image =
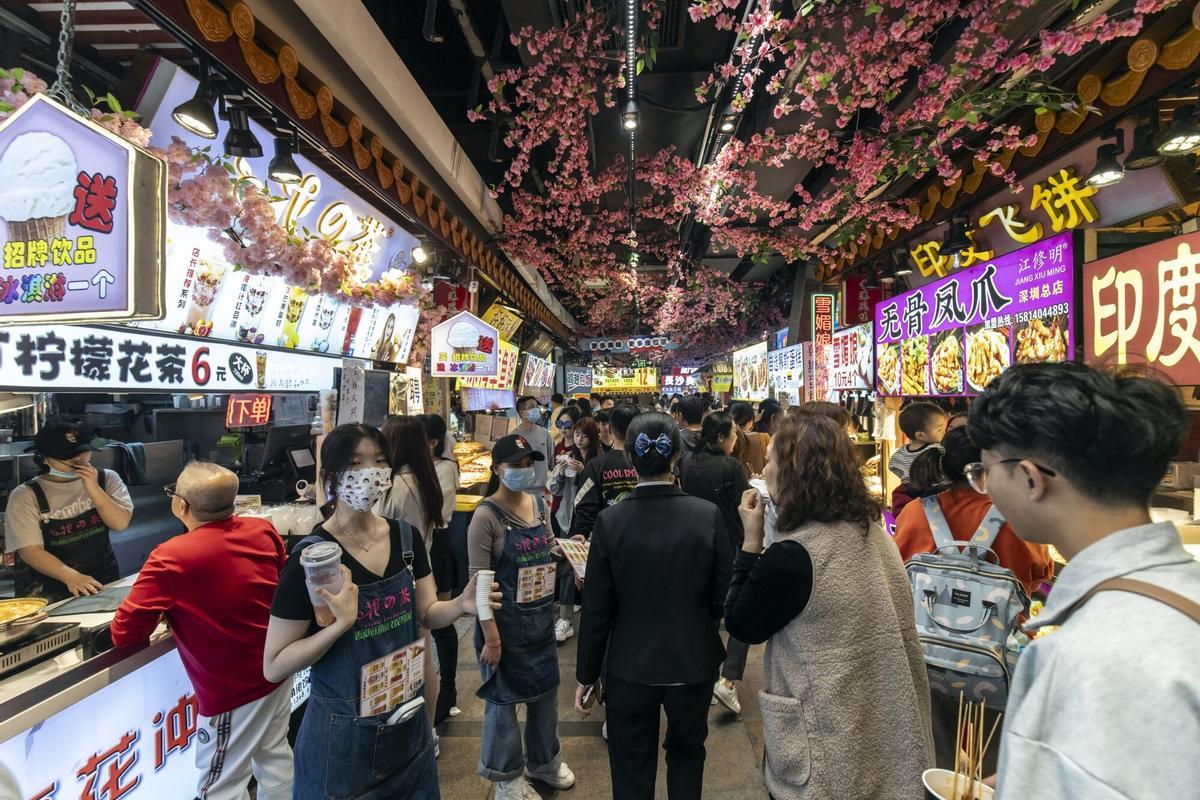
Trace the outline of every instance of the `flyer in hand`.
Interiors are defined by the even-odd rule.
[[[584,580],[589,548],[588,542],[582,542],[572,539],[558,538],[557,540],[580,580]]]

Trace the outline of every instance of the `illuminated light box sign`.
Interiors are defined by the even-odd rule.
[[[481,318],[486,322],[496,328],[499,336],[505,341],[511,341],[519,329],[522,323],[522,318],[511,310],[494,301]]]
[[[872,356],[873,350],[872,325],[866,324],[840,331],[833,336],[830,344],[819,346],[814,343],[808,343],[804,353],[805,385],[805,395],[808,399],[838,401],[840,392],[851,391],[871,391],[873,384],[873,371]]]
[[[0,207],[3,266],[0,270],[0,322],[124,321],[158,316],[162,313],[164,241],[167,172],[164,162],[42,95],[37,95],[0,124]]]
[[[697,368],[685,367],[663,368],[661,378],[663,392],[668,393],[681,393],[693,387],[693,375],[697,373]]]
[[[1084,265],[1083,278],[1085,359],[1090,363],[1113,365],[1148,364],[1181,386],[1200,384],[1200,250],[1200,234],[1193,233],[1173,238]]]
[[[522,386],[537,389],[549,388],[553,384],[555,368],[553,362],[538,357],[531,354],[527,354],[522,380]]]
[[[718,393],[723,393],[731,391],[734,377],[732,373],[714,373],[712,381],[713,392]]]
[[[810,341],[818,345],[825,345],[831,342],[834,328],[835,308],[835,294],[819,292],[811,294],[810,301],[810,318],[811,322]]]
[[[498,366],[498,353],[500,342],[497,329],[466,311],[457,315],[432,328],[430,353],[431,363],[431,376],[438,377],[496,376]]]
[[[84,798],[88,800],[165,800],[194,797],[200,775],[195,763],[195,748],[199,745],[198,712],[195,695],[175,649],[87,696],[20,734],[0,743],[0,798]]]
[[[568,366],[565,369],[565,377],[566,381],[565,390],[565,394],[571,395],[591,393],[593,377],[593,372],[590,367]]]
[[[511,391],[514,387],[519,356],[520,352],[517,346],[504,341],[498,343],[497,364],[497,373],[491,376],[460,377],[457,382],[457,388],[462,389],[470,388]]]
[[[260,427],[269,424],[271,415],[272,401],[272,395],[265,393],[258,394],[233,394],[227,400],[227,406],[226,427],[230,429],[241,427]]]
[[[795,345],[768,353],[768,374],[771,385],[778,391],[794,391],[802,388],[804,377],[803,368],[803,345]]]
[[[666,336],[630,336],[626,337],[602,338],[583,338],[579,340],[580,349],[585,353],[600,354],[620,354],[659,349],[664,350],[671,350],[678,349],[678,344]]]
[[[768,356],[767,343],[764,341],[743,349],[734,351],[733,357],[734,386],[733,391],[734,399],[756,402],[768,398]]]
[[[884,301],[875,308],[876,383],[879,394],[893,396],[956,396],[977,394],[1012,364],[1067,361],[1074,349],[1075,251],[1072,234],[1063,233]]]
[[[65,325],[32,325],[0,330],[0,387],[12,391],[179,392],[317,391],[332,388],[334,369],[340,365],[340,358],[249,347],[191,338],[162,336],[131,328],[95,328]]]
[[[224,248],[209,237],[209,230],[168,221],[166,228],[166,303],[164,319],[139,324],[152,329],[179,334],[400,363],[406,362],[419,315],[415,305],[397,305],[386,308],[353,306],[323,295],[310,295],[277,276],[247,274],[227,260]],[[372,280],[389,269],[406,269],[412,264],[412,251],[420,242],[306,158],[294,156],[304,178],[297,184],[282,184],[266,180],[270,150],[258,159],[235,158],[233,164],[238,175],[265,187],[269,194],[283,198],[274,204],[278,221],[299,232],[303,227],[366,260]],[[154,84],[165,74],[166,91],[155,106],[141,109],[149,127],[165,141],[176,135],[193,148],[220,147],[180,127],[171,117],[171,110],[194,94],[197,81],[173,65],[163,62],[156,73]],[[261,142],[270,142],[273,135],[252,121],[249,126]],[[227,122],[220,120],[217,141],[225,135]]]
[[[593,370],[592,389],[598,392],[656,392],[658,388],[658,374],[657,369],[652,367],[622,368],[598,367]]]

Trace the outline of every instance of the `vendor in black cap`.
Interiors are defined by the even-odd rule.
[[[17,554],[16,596],[42,596],[54,601],[73,596],[94,594],[119,577],[115,555],[109,537],[110,530],[124,531],[131,521],[133,505],[126,487],[117,474],[109,470],[99,471],[90,464],[94,450],[92,431],[85,424],[64,420],[51,420],[36,436],[31,449],[42,474],[11,491],[5,516],[5,552]]]

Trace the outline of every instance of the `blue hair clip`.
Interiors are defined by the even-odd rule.
[[[669,458],[672,451],[672,444],[670,438],[664,433],[659,435],[656,439],[652,440],[644,433],[640,433],[635,441],[634,449],[637,456],[642,457],[648,452],[651,446],[655,447],[664,458]]]

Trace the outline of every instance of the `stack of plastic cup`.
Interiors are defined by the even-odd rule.
[[[493,619],[494,615],[489,599],[492,584],[495,578],[495,572],[491,570],[478,570],[476,581],[476,597],[477,617],[481,620]]]

